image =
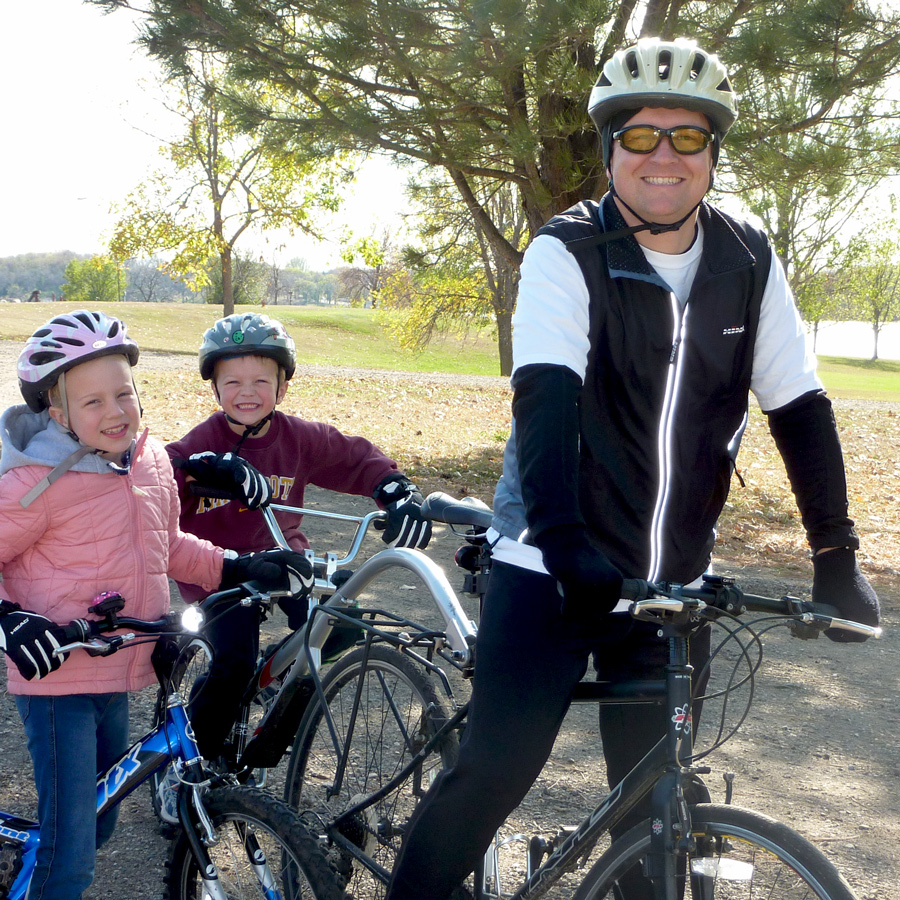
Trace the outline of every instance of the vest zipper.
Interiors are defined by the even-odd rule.
[[[679,352],[687,328],[688,304],[682,309],[674,293],[669,293],[673,317],[673,332],[664,399],[660,417],[657,444],[659,467],[659,481],[650,534],[650,565],[647,580],[654,581],[659,580],[663,553],[663,539],[666,520],[667,506],[672,480],[672,432],[683,367],[682,363],[683,355]]]

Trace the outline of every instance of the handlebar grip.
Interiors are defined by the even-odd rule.
[[[650,595],[650,585],[647,581],[640,579],[623,579],[620,595],[622,599],[636,601],[647,599]]]
[[[197,481],[191,481],[186,484],[187,492],[194,496],[216,499],[235,500],[241,499],[237,492],[221,488],[216,488],[204,485]]]
[[[68,644],[86,641],[93,636],[92,624],[84,619],[72,620],[68,625],[60,626],[61,634],[60,644]]]

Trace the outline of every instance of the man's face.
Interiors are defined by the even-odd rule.
[[[140,406],[133,382],[130,364],[124,356],[116,354],[101,357],[75,366],[65,374],[68,418],[60,407],[51,406],[50,415],[64,427],[76,434],[81,442],[100,451],[102,456],[120,463],[125,451],[129,449],[140,426]]]
[[[620,198],[646,220],[665,224],[677,222],[689,213],[702,199],[709,187],[712,164],[711,145],[701,152],[693,155],[681,155],[675,151],[670,140],[665,136],[650,154],[633,153],[624,149],[617,141],[613,141],[609,175]],[[623,127],[638,125],[650,125],[666,129],[682,125],[697,126],[709,131],[709,122],[703,114],[684,109],[645,108],[630,118]]]
[[[284,398],[287,385],[279,377],[279,366],[272,358],[248,355],[224,359],[216,363],[214,375],[214,385],[219,402],[224,412],[232,419],[244,426],[253,426],[274,410],[276,405]]]

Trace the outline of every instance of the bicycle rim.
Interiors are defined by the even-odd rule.
[[[372,646],[367,660],[363,647],[340,659],[326,676],[323,687],[346,760],[341,788],[334,792],[338,761],[321,703],[314,699],[303,718],[291,755],[285,786],[285,799],[291,808],[310,811],[303,818],[329,826],[337,816],[383,786],[402,769],[447,720],[447,713],[433,682],[419,665],[392,647]],[[450,734],[439,750],[429,755],[399,788],[340,827],[340,833],[389,873],[392,869],[410,815],[438,773],[455,762],[458,746],[457,734]],[[361,900],[384,897],[385,885],[361,863],[345,855],[341,869],[348,882],[348,894]],[[352,713],[358,692],[360,704],[354,721]]]
[[[223,896],[233,900],[337,900],[344,896],[342,880],[326,855],[323,846],[282,802],[255,789],[243,787],[229,787],[210,792],[203,800],[215,829],[216,843],[207,849],[216,867]],[[197,862],[190,851],[187,838],[182,834],[172,847],[166,873],[167,900],[207,900],[211,896],[205,888]]]
[[[692,808],[693,833],[697,842],[697,852],[687,860],[691,878],[680,877],[679,895],[690,900],[857,900],[856,895],[828,859],[807,840],[789,828],[767,817],[735,807],[706,804]],[[650,846],[650,821],[626,833],[610,847],[591,869],[573,900],[635,900],[646,896],[647,882],[635,884],[642,860]]]

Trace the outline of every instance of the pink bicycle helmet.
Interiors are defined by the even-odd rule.
[[[138,362],[139,350],[137,343],[128,336],[125,323],[104,313],[77,310],[56,316],[38,329],[27,341],[18,359],[17,372],[21,393],[28,407],[37,413],[50,406],[47,393],[57,382],[61,374],[81,363],[106,355],[119,354],[124,355],[132,367]]]

